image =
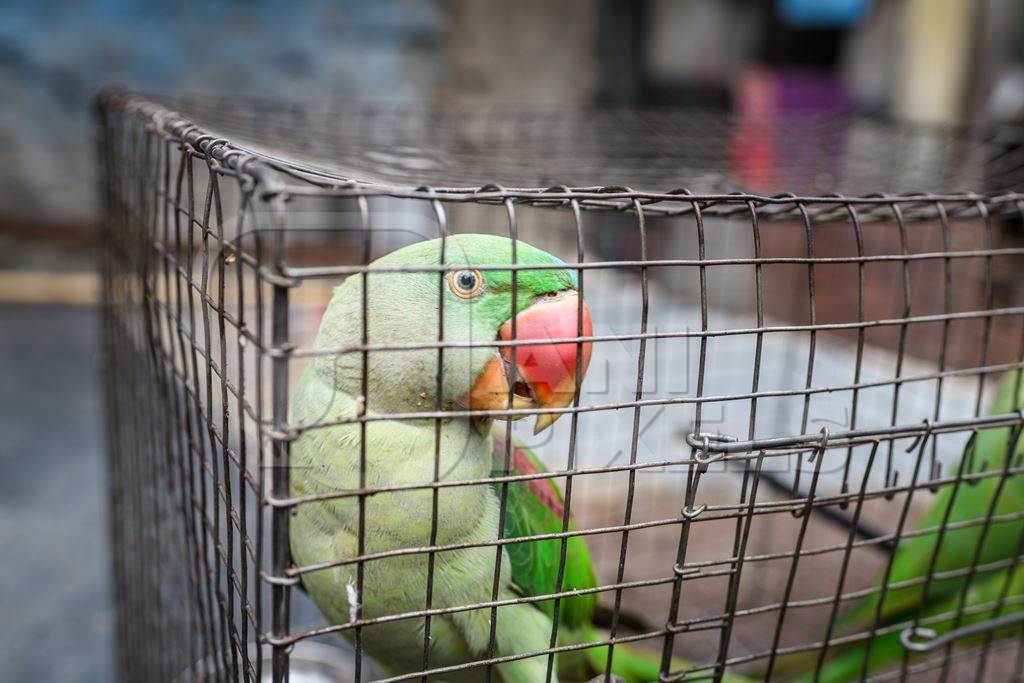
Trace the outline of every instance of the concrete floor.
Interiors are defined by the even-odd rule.
[[[4,617],[0,624],[0,678],[13,681],[108,681],[113,679],[112,610],[107,547],[100,369],[99,318],[96,307],[0,305],[0,467],[0,600]]]

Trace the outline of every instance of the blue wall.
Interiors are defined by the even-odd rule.
[[[112,83],[148,90],[211,92],[220,89],[279,97],[368,97],[402,99],[432,93],[440,76],[439,59],[443,17],[438,2],[323,0],[299,3],[282,0],[219,1],[200,4],[111,0],[57,2],[2,0],[0,10],[0,219],[88,222],[95,207],[90,99],[97,87]]]

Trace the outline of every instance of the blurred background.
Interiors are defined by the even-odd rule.
[[[927,123],[1020,122],[1024,114],[1024,6],[1011,0],[690,0],[587,0],[503,2],[499,0],[248,2],[168,3],[121,0],[21,3],[0,3],[0,428],[4,431],[0,485],[0,603],[12,618],[0,625],[0,665],[11,680],[109,680],[112,675],[112,614],[105,532],[98,323],[99,283],[95,268],[96,173],[91,98],[98,87],[114,83],[145,91],[205,94],[239,93],[280,98],[429,103],[465,106],[507,104],[553,107],[632,106],[695,106],[726,117],[786,107],[854,110]],[[1000,227],[1006,243],[1023,241],[1018,225]],[[1014,272],[995,273],[1000,282],[1013,280]]]

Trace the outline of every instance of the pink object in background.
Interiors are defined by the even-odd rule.
[[[851,110],[852,102],[845,85],[833,73],[809,68],[777,68],[757,65],[738,79],[734,91],[735,125],[728,149],[729,168],[740,188],[760,193],[774,193],[782,190],[812,193],[823,177],[834,183],[839,170],[835,163],[845,135],[841,117]],[[803,139],[801,145],[789,144],[796,135]]]

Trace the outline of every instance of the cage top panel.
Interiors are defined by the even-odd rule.
[[[844,109],[760,110],[756,112],[697,109],[544,109],[520,107],[461,108],[331,102],[297,103],[228,97],[120,97],[119,102],[127,102],[180,131],[184,122],[268,163],[291,178],[330,188],[352,183],[382,189],[433,188],[438,191],[471,191],[490,186],[522,190],[627,188],[633,192],[763,196],[830,197],[962,196],[985,199],[1017,193],[1024,182],[1024,128],[943,126],[886,120]]]

